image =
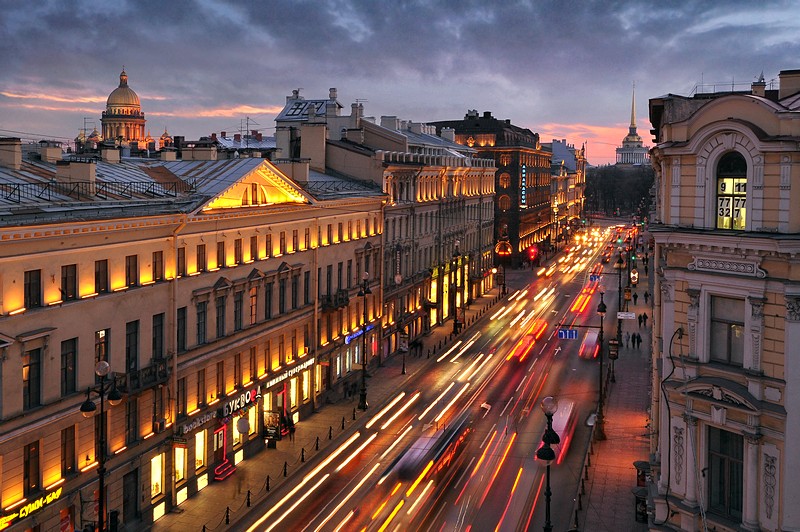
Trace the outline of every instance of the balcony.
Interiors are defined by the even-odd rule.
[[[337,290],[335,293],[322,295],[320,299],[322,311],[333,311],[345,307],[349,304],[349,294],[347,290]]]
[[[123,393],[134,394],[144,390],[152,388],[160,384],[167,384],[169,376],[169,368],[167,364],[167,359],[155,359],[151,365],[126,374],[116,374],[117,384]]]

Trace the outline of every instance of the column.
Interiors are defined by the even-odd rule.
[[[759,485],[758,478],[759,444],[760,434],[744,434],[744,453],[743,504],[743,513],[742,520],[744,527],[750,530],[759,530],[758,521],[758,503]]]
[[[784,356],[784,378],[786,382],[785,393],[783,403],[787,411],[784,441],[789,442],[795,442],[800,441],[800,359],[795,356]],[[791,480],[783,484],[790,487],[775,495],[777,500],[782,500],[781,510],[783,531],[800,531],[800,489],[792,489]],[[784,346],[800,346],[800,294],[786,294],[786,311]],[[800,452],[786,452],[781,461],[780,473],[783,479],[797,479],[797,473],[800,469]],[[778,486],[779,491],[784,486]]]
[[[749,358],[745,347],[745,367],[757,372],[761,371],[761,362],[762,342],[764,323],[764,319],[763,308],[768,299],[751,296],[747,298],[751,306],[751,319],[750,323],[751,339],[751,350]]]
[[[693,358],[697,358],[697,349],[696,351],[698,328],[697,328],[699,308],[699,303],[701,291],[699,289],[689,288],[686,291],[690,299],[690,303],[687,312],[687,322],[689,346],[689,357]],[[708,362],[708,354],[705,354],[705,362]]]
[[[685,503],[689,506],[693,507],[697,505],[696,481],[697,477],[697,466],[695,457],[698,444],[696,437],[697,430],[697,418],[688,414],[684,414],[684,418],[687,426],[686,449],[685,453],[686,461],[686,488]]]

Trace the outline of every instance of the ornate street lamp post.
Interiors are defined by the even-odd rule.
[[[551,514],[550,510],[551,498],[552,493],[550,483],[550,466],[555,457],[555,453],[551,446],[560,443],[560,436],[552,429],[552,419],[558,408],[557,400],[550,396],[546,396],[541,403],[541,407],[547,419],[547,427],[542,438],[543,444],[536,452],[536,457],[546,463],[545,507],[546,511],[545,517],[544,532],[552,532]]]
[[[603,299],[604,293],[600,291],[600,302],[597,307],[597,312],[600,316],[600,321],[599,342],[600,346],[599,351],[599,360],[600,364],[599,373],[599,390],[598,407],[596,420],[595,435],[595,440],[605,440],[606,436],[604,432],[603,401],[604,403],[603,384],[604,334],[603,329],[604,319],[607,309]]]
[[[122,400],[122,395],[116,386],[116,382],[112,372],[109,379],[110,367],[108,362],[100,360],[96,365],[95,372],[100,379],[99,383],[94,387],[87,388],[87,398],[79,407],[84,417],[89,418],[93,416],[97,406],[91,398],[92,392],[99,397],[100,407],[100,415],[98,419],[98,428],[96,441],[98,468],[98,532],[105,532],[105,516],[106,512],[105,497],[106,428],[105,411],[105,401],[107,397],[110,406],[117,406]]]
[[[362,366],[360,396],[358,408],[364,411],[368,409],[367,395],[366,376],[368,359],[367,356],[367,322],[368,318],[367,307],[367,296],[372,293],[369,286],[369,272],[365,271],[363,274],[363,279],[361,288],[357,294],[358,296],[363,298],[362,349]]]
[[[458,334],[459,330],[458,294],[459,288],[459,277],[458,273],[460,268],[459,263],[459,240],[456,240],[454,250],[452,255],[453,259],[453,267],[451,270],[453,277],[451,285],[452,299],[452,306],[454,313],[453,330],[453,334]]]
[[[555,250],[557,253],[558,249],[559,227],[559,220],[558,215],[559,209],[557,200],[554,200],[552,209],[554,213],[556,230],[555,239]]]

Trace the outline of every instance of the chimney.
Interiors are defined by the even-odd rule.
[[[300,140],[300,159],[309,159],[310,169],[321,172],[325,172],[325,164],[327,132],[327,126],[323,123],[317,123],[310,122],[301,124]]]
[[[60,142],[43,140],[39,142],[40,148],[40,156],[42,161],[49,163],[53,163],[61,159],[62,152]]]
[[[329,91],[329,99],[334,100],[338,99],[337,98],[337,89],[335,88],[330,88]]]
[[[238,133],[234,135],[234,142],[238,142],[237,143],[241,142],[241,134]]]
[[[0,166],[16,170],[20,170],[22,158],[21,139],[14,137],[5,137],[0,139]]]
[[[211,134],[211,139],[216,142],[217,138],[217,136],[215,132]]]
[[[96,162],[92,159],[76,159],[72,160],[62,160],[56,161],[56,180],[65,183],[84,182],[95,183],[96,179]]]
[[[794,70],[784,70],[779,72],[779,99],[782,99],[800,92],[800,70],[796,69]]]
[[[441,138],[442,138],[451,142],[455,142],[455,130],[454,128],[444,127],[441,131]]]
[[[227,136],[225,131],[221,131],[220,134],[221,137],[225,138]]]
[[[112,164],[116,164],[120,162],[120,150],[115,148],[107,148],[105,149],[101,149],[101,159],[105,162]]]
[[[263,140],[263,134],[260,132],[256,132],[255,135],[257,141],[260,142]]]
[[[483,115],[483,118],[487,119],[491,119],[492,118],[492,114],[491,111],[485,111]]]

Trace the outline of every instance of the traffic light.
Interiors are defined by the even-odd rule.
[[[535,261],[535,260],[538,255],[538,248],[535,246],[530,246],[528,249],[528,257],[531,262]]]
[[[620,235],[617,239],[617,243],[618,245],[622,245],[622,238]]]

